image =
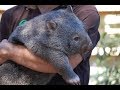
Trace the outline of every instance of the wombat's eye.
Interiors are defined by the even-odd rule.
[[[81,38],[77,36],[73,38],[76,42],[77,41]]]

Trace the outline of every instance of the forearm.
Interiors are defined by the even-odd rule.
[[[50,64],[46,62],[39,57],[30,52],[28,49],[23,46],[17,45],[12,44],[7,41],[8,40],[3,40],[0,44],[0,64],[1,64],[7,60],[8,59],[12,60],[13,62],[17,62],[16,63],[24,66],[35,71],[47,73],[57,73],[57,69],[56,71],[55,68]],[[82,60],[81,56],[79,54],[75,54],[77,55],[74,55],[70,57],[69,56],[71,66],[74,68],[79,64]]]
[[[18,46],[14,46],[14,49],[11,54],[10,59],[17,63],[18,64],[22,65],[28,68],[39,72],[50,73],[57,73],[57,72],[54,67],[43,60],[39,57],[30,52],[30,51],[23,46],[17,45]],[[16,52],[17,50],[17,54]]]
[[[46,62],[39,57],[30,52],[29,50],[22,46],[18,45],[14,47],[14,50],[11,55],[11,59],[15,62],[26,67],[39,72],[50,73],[57,73],[57,69],[56,71],[55,68],[50,64]],[[81,56],[78,54],[75,55],[74,55],[70,57],[69,56],[71,66],[73,67],[73,70],[82,60]],[[17,53],[15,52],[18,51]]]

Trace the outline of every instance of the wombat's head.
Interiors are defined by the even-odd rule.
[[[48,30],[49,35],[49,39],[50,43],[47,45],[50,45],[50,47],[53,47],[57,49],[61,50],[67,53],[68,54],[73,54],[78,53],[82,54],[86,52],[87,51],[92,49],[92,42],[89,36],[88,35],[87,31],[84,27],[83,22],[79,19],[77,17],[73,12],[71,7],[69,5],[68,8],[64,10],[59,10],[55,12],[53,16],[54,18],[50,19],[52,20],[47,20],[46,25],[46,30]]]

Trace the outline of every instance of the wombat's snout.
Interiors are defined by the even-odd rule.
[[[81,55],[85,53],[86,52],[91,51],[93,49],[93,45],[91,41],[89,44],[86,44],[82,46]]]
[[[93,44],[94,43],[90,42],[87,47],[87,51],[91,51],[93,48]]]

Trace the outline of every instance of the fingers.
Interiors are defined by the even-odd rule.
[[[5,39],[1,41],[0,44],[0,61],[2,64],[2,60],[5,59],[6,60],[8,58],[9,52],[12,47],[11,44],[6,40],[8,39]]]

